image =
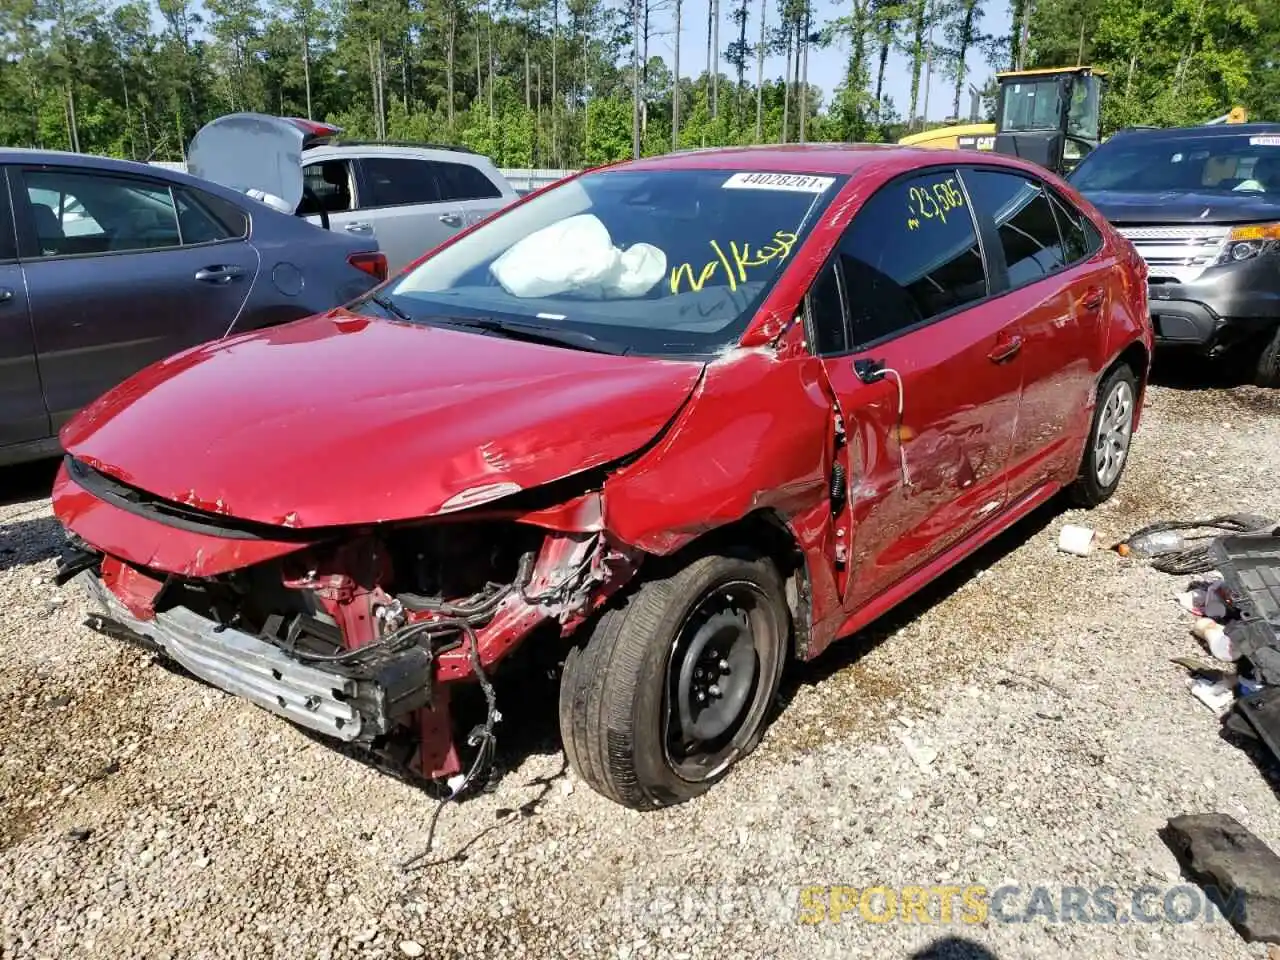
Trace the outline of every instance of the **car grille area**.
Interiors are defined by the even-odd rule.
[[[1150,226],[1118,227],[1118,232],[1131,241],[1148,266],[1150,283],[1190,283],[1196,280],[1221,256],[1230,228],[1216,226],[1173,225],[1169,226]]]

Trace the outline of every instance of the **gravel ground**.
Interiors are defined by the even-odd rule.
[[[1280,777],[1219,737],[1213,715],[1186,692],[1184,671],[1169,658],[1199,650],[1172,595],[1186,584],[1103,551],[1081,559],[1055,551],[1061,524],[1080,521],[1115,539],[1150,521],[1239,510],[1280,517],[1280,391],[1171,385],[1153,388],[1127,476],[1116,498],[1091,514],[1044,509],[872,630],[793,672],[785,706],[757,753],[703,800],[647,816],[615,807],[566,774],[550,701],[505,704],[503,774],[494,791],[443,811],[434,851],[467,850],[462,861],[404,871],[397,864],[423,849],[434,801],[246,704],[167,670],[145,653],[89,631],[70,598],[49,583],[58,531],[48,509],[46,467],[0,474],[10,502],[0,514],[0,957],[456,957],[1039,957],[1263,957],[1221,921],[1141,923],[872,923],[848,913],[842,923],[797,923],[800,886],[1022,885],[1005,912],[1026,910],[1031,886],[1112,886],[1123,914],[1134,889],[1185,884],[1155,831],[1173,814],[1224,810],[1280,852]]]

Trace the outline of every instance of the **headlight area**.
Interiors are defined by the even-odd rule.
[[[1222,264],[1248,260],[1280,250],[1280,223],[1265,223],[1240,226],[1234,227],[1224,241],[1217,263]]]
[[[198,677],[310,729],[371,751],[383,765],[408,776],[448,780],[455,793],[474,780],[491,759],[499,713],[490,677],[499,663],[539,626],[569,633],[634,574],[640,556],[609,541],[603,530],[565,530],[509,518],[487,519],[460,516],[353,532],[283,557],[210,578],[182,578],[136,568],[108,555],[95,564],[79,555],[67,573],[85,581],[101,619],[157,647]],[[450,707],[457,684],[478,684],[484,698],[484,720],[459,739]],[[463,756],[473,755],[463,776]]]

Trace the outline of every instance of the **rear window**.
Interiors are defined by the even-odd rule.
[[[1242,133],[1170,138],[1120,134],[1103,144],[1084,159],[1069,178],[1074,187],[1083,192],[1110,190],[1134,192],[1193,191],[1212,191],[1280,194],[1280,133]]]

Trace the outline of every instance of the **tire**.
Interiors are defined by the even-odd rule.
[[[1115,493],[1128,459],[1137,393],[1137,378],[1128,364],[1120,363],[1103,378],[1098,390],[1098,398],[1079,474],[1068,490],[1070,498],[1077,506],[1094,507],[1108,500]]]
[[[644,581],[596,621],[586,645],[569,651],[561,681],[558,716],[567,759],[577,775],[600,794],[634,810],[652,810],[680,803],[703,794],[756,746],[770,717],[789,647],[790,617],[781,580],[772,562],[752,553],[698,555],[676,570]],[[667,737],[685,731],[708,736],[695,742],[705,749],[688,754]],[[700,706],[695,699],[701,691],[705,699]],[[737,718],[721,729],[729,715]]]
[[[1280,387],[1280,327],[1278,327],[1264,344],[1256,364],[1253,381],[1255,385],[1263,387]]]

